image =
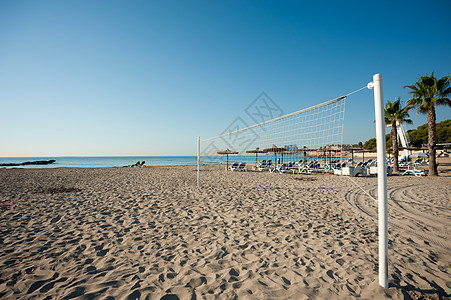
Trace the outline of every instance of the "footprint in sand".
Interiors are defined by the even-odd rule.
[[[207,280],[206,277],[202,276],[198,278],[195,278],[191,279],[187,285],[188,286],[194,288],[196,288],[200,286],[205,283],[206,284],[207,284]]]
[[[134,291],[134,292],[130,294],[127,298],[127,300],[131,300],[140,299],[141,295],[141,293],[137,290]]]
[[[168,295],[164,295],[160,300],[178,300],[180,299],[177,295],[173,294],[166,294]]]
[[[291,281],[286,278],[283,276],[282,277],[283,282],[287,285],[291,285]]]

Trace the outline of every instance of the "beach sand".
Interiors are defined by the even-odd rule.
[[[343,176],[325,175],[278,174],[253,172],[226,172],[222,166],[201,166],[201,188],[196,187],[196,166],[127,168],[0,169],[0,298],[9,299],[229,299],[362,299],[446,299],[451,295],[451,160],[440,159],[440,177],[388,177],[389,249],[389,288],[385,290],[378,285],[377,210],[373,198],[377,193],[377,178],[348,178]]]

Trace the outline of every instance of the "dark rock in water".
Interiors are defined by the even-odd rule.
[[[49,160],[45,161],[35,161],[19,163],[6,163],[0,164],[0,166],[17,166],[34,165],[46,165],[50,164],[55,163],[56,160]]]
[[[49,160],[47,161],[41,161],[25,162],[21,164],[23,165],[44,165],[51,164],[55,162],[55,160]]]

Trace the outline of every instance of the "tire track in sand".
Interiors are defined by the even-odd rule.
[[[412,213],[412,208],[410,211],[405,209],[404,205],[398,206],[399,200],[397,198],[403,190],[411,188],[409,185],[407,187],[388,189],[388,208],[392,214],[398,214],[397,218],[390,218],[390,212],[388,223],[392,228],[396,228],[408,233],[419,238],[434,244],[451,252],[451,247],[446,239],[440,236],[431,236],[431,234],[423,231],[419,228],[426,228],[424,220],[433,220],[430,218],[426,218],[422,215],[419,219],[417,215]],[[377,210],[377,204],[371,199],[359,188],[353,188],[345,194],[345,200],[355,209],[359,212],[364,214],[376,220],[378,219]],[[377,194],[377,187],[373,187],[367,192],[373,196]],[[402,221],[403,219],[410,221],[414,227],[412,227]],[[400,210],[393,209],[393,204],[402,209]]]
[[[451,222],[446,224],[437,224],[437,217],[421,211],[410,206],[408,204],[423,206],[427,205],[427,206],[431,208],[435,208],[439,210],[449,210],[443,207],[439,207],[429,204],[421,203],[417,195],[410,193],[412,186],[403,187],[395,188],[388,193],[390,200],[407,215],[412,219],[410,220],[416,220],[417,223],[426,230],[429,231],[428,227],[433,228],[435,233],[439,233],[439,237],[445,240],[449,236],[451,232],[445,229],[451,228]]]

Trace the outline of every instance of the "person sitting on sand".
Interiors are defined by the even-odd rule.
[[[135,167],[140,166],[140,161],[138,161],[138,162],[130,166],[131,167]]]

